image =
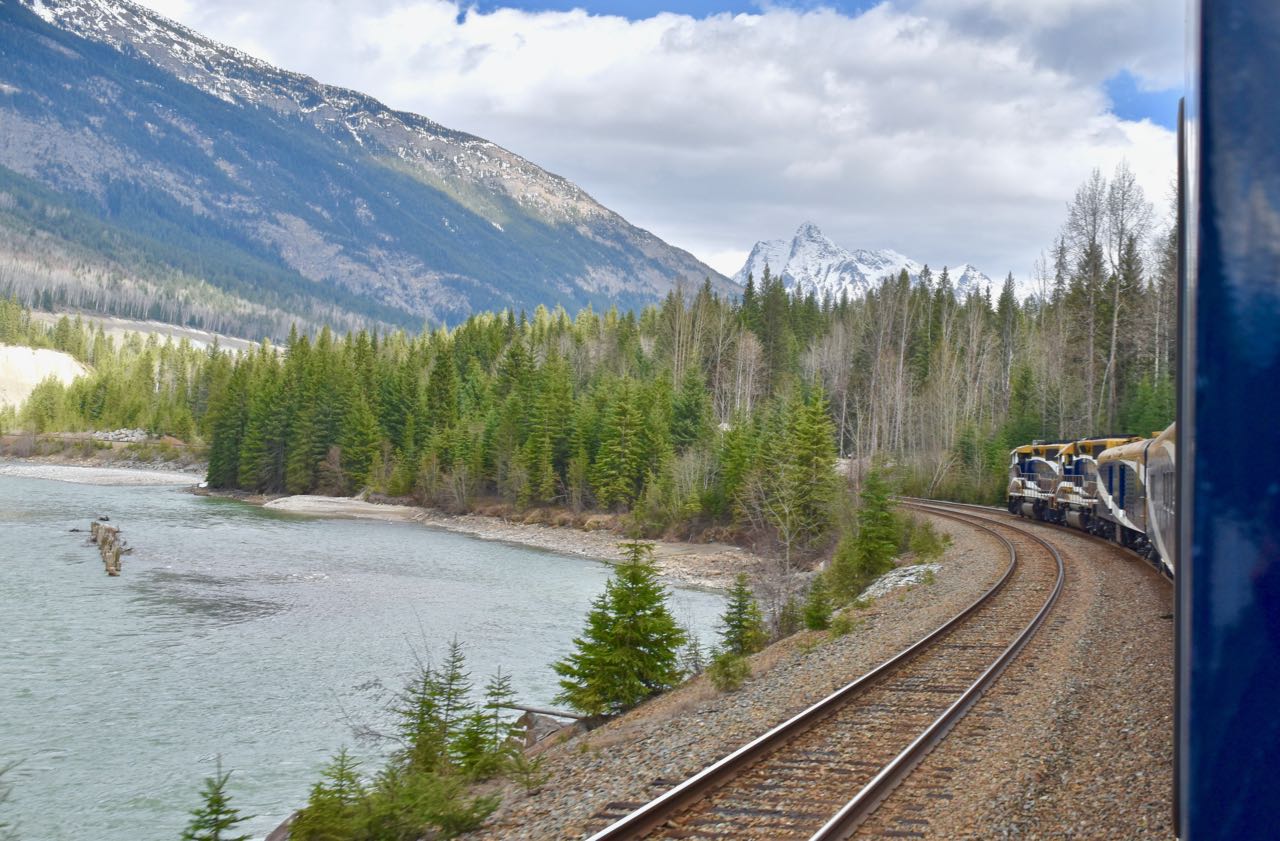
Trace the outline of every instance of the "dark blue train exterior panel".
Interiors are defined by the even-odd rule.
[[[1179,826],[1183,839],[1259,839],[1280,837],[1280,136],[1280,1],[1272,0],[1203,1],[1191,3],[1188,96],[1186,101],[1183,213],[1183,324],[1179,420],[1178,716],[1177,726]]]

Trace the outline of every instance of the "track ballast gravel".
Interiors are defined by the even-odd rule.
[[[1047,624],[983,699],[861,829],[858,837],[997,838],[1170,838],[1172,643],[1171,588],[1132,557],[1062,531],[1031,526],[1062,550],[1067,566],[1066,587]],[[935,525],[954,539],[933,582],[887,593],[859,615],[858,629],[841,639],[804,632],[754,657],[757,675],[738,692],[721,695],[700,678],[601,728],[544,750],[548,781],[532,795],[508,786],[501,809],[471,839],[528,839],[583,838],[882,662],[958,612],[994,582],[1007,563],[1007,553],[995,539],[957,523],[935,518]]]

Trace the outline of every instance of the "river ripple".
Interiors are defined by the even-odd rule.
[[[522,701],[549,705],[558,688],[549,664],[569,651],[591,600],[602,590],[610,569],[601,563],[394,522],[306,519],[164,487],[95,486],[0,475],[0,615],[6,643],[0,647],[0,762],[19,760],[5,817],[13,816],[24,841],[170,841],[178,835],[217,756],[232,774],[233,804],[256,817],[247,830],[262,836],[304,798],[318,768],[343,743],[374,765],[380,748],[354,743],[351,723],[376,723],[380,694],[399,686],[416,650],[434,658],[454,635],[464,642],[476,684],[500,667],[510,673]],[[101,512],[121,527],[135,553],[125,557],[122,577],[107,578],[95,550],[74,532]],[[675,588],[671,605],[680,621],[708,642],[723,601],[719,594]]]

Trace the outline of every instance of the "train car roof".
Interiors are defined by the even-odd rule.
[[[1129,436],[1108,436],[1080,439],[1062,450],[1062,455],[1071,455],[1086,449],[1086,444],[1088,450],[1099,450],[1097,445],[1101,445],[1101,451],[1133,442],[1143,440],[1138,436],[1127,435]]]
[[[1139,439],[1128,443],[1108,448],[1098,455],[1097,460],[1098,464],[1102,465],[1118,461],[1140,461],[1147,447],[1151,444],[1153,439]]]

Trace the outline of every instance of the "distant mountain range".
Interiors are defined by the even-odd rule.
[[[829,295],[834,301],[847,294],[850,299],[861,297],[885,276],[898,274],[905,269],[913,282],[918,282],[924,265],[893,250],[848,250],[836,244],[811,222],[804,222],[792,238],[760,241],[753,248],[745,264],[732,279],[736,284],[745,285],[750,275],[759,283],[767,265],[772,276],[781,276],[784,286],[794,294],[806,295],[812,292],[821,300]],[[982,291],[992,288],[992,279],[969,263],[946,267],[953,288],[961,298],[971,291]],[[929,269],[936,280],[945,266],[934,266]]]
[[[73,265],[87,256],[109,261],[87,292],[60,275],[57,300],[112,311],[122,297],[104,276],[128,274],[129,310],[115,314],[197,323],[213,308],[241,311],[250,319],[302,317],[317,322],[338,316],[411,326],[438,320],[456,321],[477,310],[546,306],[635,306],[658,299],[678,283],[710,280],[724,293],[737,291],[728,280],[686,252],[629,223],[574,184],[491,142],[388,107],[368,96],[280,69],[210,40],[127,0],[11,0],[0,4],[0,252],[18,253],[24,265],[44,259],[43,248]]]

